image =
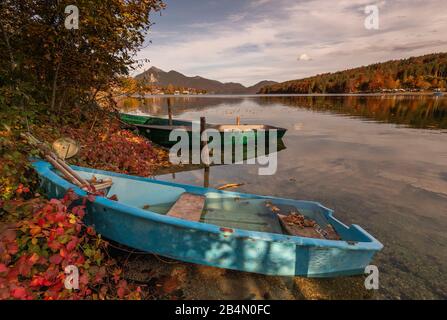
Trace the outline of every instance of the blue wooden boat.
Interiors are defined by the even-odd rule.
[[[286,199],[218,190],[155,180],[150,178],[132,176],[87,168],[73,166],[72,169],[85,179],[94,176],[99,179],[112,178],[113,184],[108,191],[109,196],[115,194],[119,197],[117,202],[103,197],[96,197],[96,200],[88,205],[85,223],[94,226],[98,232],[106,238],[131,247],[182,261],[223,268],[271,275],[321,277],[362,274],[376,252],[382,249],[382,244],[357,225],[347,226],[333,216],[333,211],[315,202]],[[322,226],[331,225],[342,240],[317,239],[284,234],[276,214],[266,208],[266,203],[272,204],[284,211],[292,209],[299,211]],[[69,188],[81,196],[87,195],[85,191],[63,179],[47,161],[33,161],[33,165],[40,177],[42,186],[50,197],[62,197]],[[198,196],[204,199],[204,206],[197,221],[186,220],[188,215],[196,215],[194,208]],[[182,201],[184,206],[178,206]]]

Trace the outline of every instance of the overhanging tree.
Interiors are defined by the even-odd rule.
[[[130,70],[136,66],[136,53],[145,41],[145,36],[151,25],[149,13],[161,10],[165,6],[161,0],[22,0],[3,0],[0,5],[0,88],[8,88],[8,92],[24,101],[32,100],[46,104],[52,111],[79,103],[92,101],[97,92],[108,90],[120,76],[128,74]],[[79,7],[79,29],[68,30],[64,24],[67,15],[64,10],[69,4]]]

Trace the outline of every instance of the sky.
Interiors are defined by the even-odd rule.
[[[153,25],[146,38],[147,42],[137,57],[151,60],[140,71],[155,66],[166,71],[175,70],[189,76],[200,76],[225,82],[239,82],[248,86],[263,80],[283,81],[302,78],[322,73],[332,72],[369,64],[437,52],[447,52],[447,0],[384,0],[380,1],[366,0],[165,0],[167,7],[160,13],[151,14]],[[367,29],[364,24],[370,13],[364,13],[367,5],[376,5],[379,13],[378,29]]]

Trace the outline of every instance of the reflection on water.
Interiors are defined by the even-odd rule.
[[[296,107],[301,107],[318,111],[326,111],[343,115],[357,117],[374,121],[407,125],[414,128],[447,128],[447,99],[434,97],[420,96],[340,96],[336,97],[318,96],[310,97],[295,97],[292,99],[285,97],[265,97],[260,100],[260,104],[266,104],[268,105],[273,103]]]
[[[438,97],[421,95],[369,96],[284,96],[236,97],[215,97],[211,96],[206,98],[190,97],[177,97],[171,98],[151,97],[144,99],[128,98],[120,100],[118,104],[125,112],[131,112],[137,110],[150,114],[160,116],[167,116],[168,99],[176,106],[173,110],[174,115],[179,115],[192,109],[198,111],[224,105],[240,105],[243,101],[265,106],[277,105],[302,108],[318,111],[325,111],[346,116],[359,117],[367,120],[405,125],[416,128],[447,129],[447,97]]]
[[[204,169],[159,176],[158,179],[203,185],[205,176],[211,188],[231,183],[243,183],[236,191],[298,199],[315,200],[335,210],[335,216],[348,224],[357,223],[380,240],[385,247],[372,262],[380,269],[380,289],[374,295],[384,298],[447,298],[447,134],[443,130],[447,125],[447,97],[435,98],[430,96],[368,97],[281,97],[175,98],[172,102],[175,117],[196,120],[205,115],[210,122],[229,122],[239,115],[244,123],[267,123],[289,129],[284,138],[286,149],[278,153],[278,172],[271,176],[258,176],[257,165],[228,165],[211,167],[208,175],[204,175]],[[140,108],[137,100],[133,106],[127,105],[126,111],[138,111],[165,116],[167,102],[163,99],[146,99]]]

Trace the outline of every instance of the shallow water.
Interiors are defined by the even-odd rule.
[[[239,115],[242,123],[265,123],[287,128],[287,132],[283,140],[286,148],[278,153],[278,168],[276,174],[269,176],[259,176],[257,165],[241,164],[213,166],[206,180],[203,169],[162,175],[158,179],[201,185],[208,179],[210,187],[217,187],[229,183],[244,183],[236,191],[318,201],[335,211],[335,216],[347,224],[359,224],[383,243],[385,247],[375,258],[372,263],[378,266],[380,273],[380,289],[374,295],[380,298],[447,298],[447,130],[447,97],[435,98],[430,96],[310,97],[182,97],[170,98],[174,118],[197,120],[204,115],[208,122],[234,122]],[[139,111],[159,116],[167,116],[167,98],[150,98],[142,101],[136,99],[123,101],[121,105],[126,112]]]

